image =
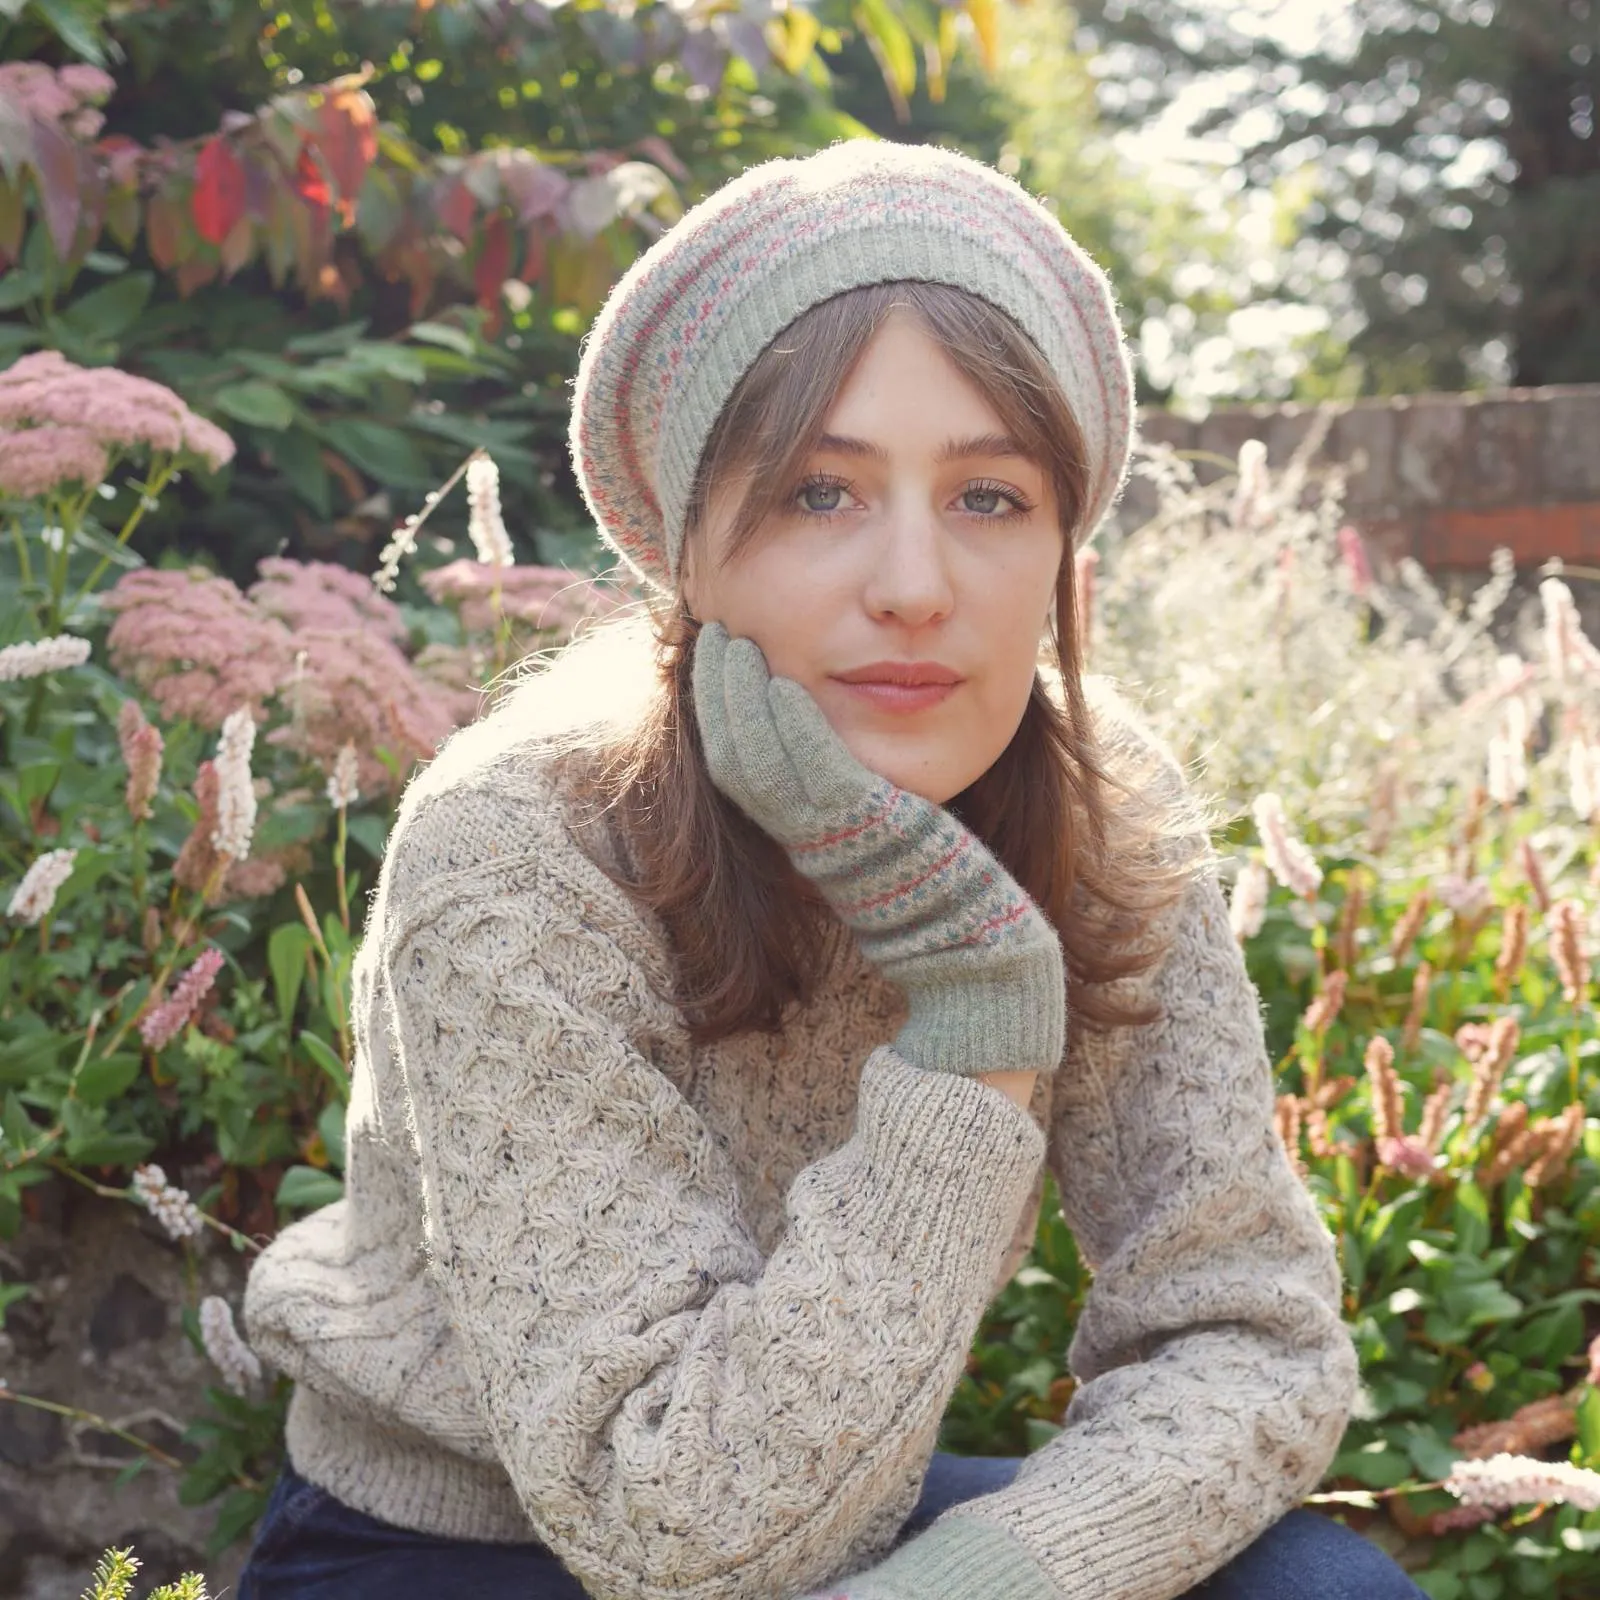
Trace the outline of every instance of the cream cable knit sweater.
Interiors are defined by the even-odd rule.
[[[1277,1142],[1258,1004],[1209,868],[1180,905],[1170,957],[1144,979],[1168,1010],[1162,1022],[1106,1038],[1070,1027],[1062,1068],[1040,1078],[1030,1113],[978,1080],[920,1070],[891,1051],[905,1002],[852,948],[783,1041],[756,1035],[691,1049],[671,1003],[664,936],[576,845],[548,767],[510,712],[462,732],[407,790],[355,973],[357,1056],[349,1118],[347,1198],[285,1228],[253,1266],[244,1319],[254,1349],[296,1379],[287,1440],[296,1469],[349,1505],[399,1525],[468,1539],[545,1542],[596,1596],[785,1599],[869,1568],[864,1592],[935,1600],[1170,1600],[1222,1565],[1314,1487],[1340,1441],[1357,1380],[1331,1240]],[[1061,1434],[1026,1460],[1013,1486],[955,1508],[880,1566],[913,1505],[981,1314],[1030,1242],[1045,1157],[1056,1175],[1070,1228],[1097,1275],[1068,1357],[1079,1383]],[[1113,759],[1176,789],[1183,781],[1107,685],[1088,684]]]

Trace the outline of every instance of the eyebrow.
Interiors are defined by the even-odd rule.
[[[983,457],[1012,457],[1031,459],[1029,453],[1005,434],[986,434],[960,439],[947,440],[936,452],[935,463],[941,466],[953,461]],[[817,451],[838,454],[883,462],[888,459],[888,451],[881,446],[865,439],[824,433],[816,444]]]

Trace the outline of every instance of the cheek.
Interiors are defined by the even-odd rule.
[[[818,642],[825,639],[828,620],[841,615],[842,599],[830,591],[824,574],[794,546],[775,540],[748,549],[724,571],[711,575],[702,588],[698,615],[704,620],[719,620],[733,636],[751,638],[761,649],[772,673],[809,683]]]

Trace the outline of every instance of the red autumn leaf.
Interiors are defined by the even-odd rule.
[[[331,204],[330,192],[325,177],[308,148],[301,147],[291,186],[300,199],[316,213],[326,213]]]
[[[33,119],[34,169],[43,204],[46,224],[58,258],[64,261],[70,256],[80,220],[82,175],[78,148],[41,117]]]
[[[163,271],[172,269],[178,262],[183,249],[184,233],[182,213],[176,200],[169,195],[155,194],[148,201],[146,213],[146,230],[148,246],[152,260]]]
[[[435,199],[435,210],[442,225],[464,243],[470,238],[477,203],[475,198],[465,184],[459,180],[453,180],[437,193]]]
[[[192,203],[192,212],[198,232],[209,243],[220,244],[243,214],[245,205],[245,174],[237,156],[225,136],[217,135],[206,142],[197,157],[195,172],[196,180]]]
[[[369,96],[358,88],[329,92],[318,109],[316,141],[340,194],[341,209],[347,222],[353,217],[354,205],[367,171],[376,157],[378,148],[375,108]]]
[[[20,185],[14,187],[0,177],[0,270],[8,267],[16,258],[19,252],[25,219],[23,196]]]
[[[219,247],[219,251],[224,279],[230,279],[250,261],[255,252],[255,225],[248,216],[241,216]]]
[[[523,282],[531,286],[544,276],[546,261],[546,242],[550,231],[548,219],[536,218],[525,230],[523,263],[518,275]]]
[[[500,308],[502,287],[506,280],[510,266],[511,238],[509,226],[504,216],[497,214],[488,221],[475,269],[474,280],[479,304],[496,319]]]

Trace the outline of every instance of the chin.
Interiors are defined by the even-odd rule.
[[[868,769],[909,792],[942,807],[974,781],[982,772],[967,773],[965,764],[958,770],[955,764],[934,754],[920,759],[905,748],[886,747],[885,742],[872,739],[856,739],[846,741],[852,754]]]

